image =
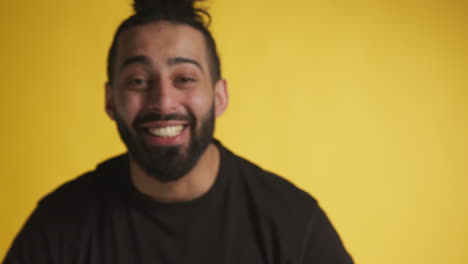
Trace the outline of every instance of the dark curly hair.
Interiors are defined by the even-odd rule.
[[[200,2],[204,0],[134,0],[133,6],[135,13],[123,21],[117,29],[115,34],[109,51],[107,63],[107,69],[108,81],[111,82],[114,76],[113,67],[115,63],[116,56],[117,42],[120,34],[129,28],[154,22],[161,21],[166,21],[178,24],[183,24],[191,26],[201,32],[204,36],[209,57],[210,63],[210,72],[212,77],[213,83],[221,78],[221,68],[220,61],[215,42],[208,28],[211,21],[211,15],[204,9],[195,7],[196,2]]]

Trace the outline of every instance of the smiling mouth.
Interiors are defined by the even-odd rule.
[[[171,137],[175,137],[177,136],[183,131],[184,127],[183,125],[175,125],[173,126],[160,127],[152,128],[147,128],[147,131],[153,136],[167,138]]]

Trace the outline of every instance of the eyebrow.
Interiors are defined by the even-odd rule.
[[[201,65],[196,60],[188,58],[180,57],[173,57],[175,58],[170,58],[168,61],[168,65],[171,66],[173,66],[186,63],[192,64],[199,68],[203,73],[203,69]]]
[[[124,61],[120,67],[120,69],[122,69],[131,64],[142,64],[146,66],[150,66],[152,63],[150,59],[148,57],[139,55],[141,56],[134,56],[129,58]]]
[[[150,58],[146,56],[140,55],[139,56],[135,56],[128,58],[124,61],[120,67],[120,69],[122,69],[131,64],[142,64],[146,66],[151,66],[152,62]],[[193,59],[182,57],[169,58],[167,64],[170,66],[174,66],[187,63],[194,65],[198,68],[203,72],[203,68],[200,63]]]

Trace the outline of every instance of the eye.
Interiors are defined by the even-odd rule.
[[[132,78],[128,80],[126,84],[129,89],[132,89],[139,90],[147,88],[149,84],[149,80],[148,80],[144,78]]]
[[[176,80],[176,82],[184,84],[187,83],[191,83],[197,81],[193,78],[185,76],[180,76],[182,77],[178,77]]]

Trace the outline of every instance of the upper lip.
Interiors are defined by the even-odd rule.
[[[156,128],[174,126],[181,125],[185,126],[190,124],[186,121],[182,120],[168,120],[166,121],[156,121],[146,122],[141,125],[142,128]]]

